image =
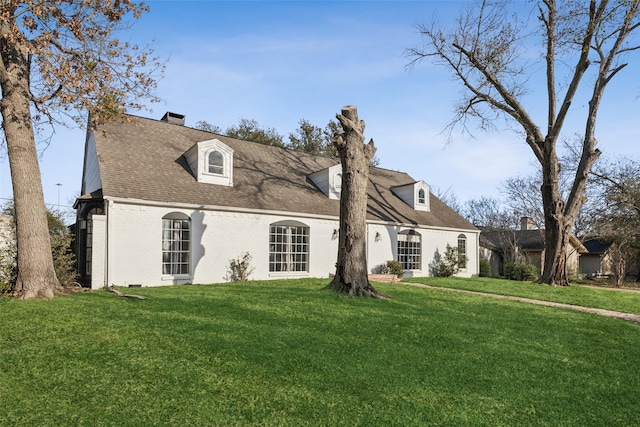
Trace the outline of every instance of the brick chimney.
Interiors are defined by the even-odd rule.
[[[185,115],[180,114],[171,112],[166,112],[162,118],[161,121],[162,121],[173,124],[184,126],[185,122]]]
[[[525,217],[521,217],[521,230],[530,230],[534,229],[535,224],[532,219],[532,218],[524,216]]]

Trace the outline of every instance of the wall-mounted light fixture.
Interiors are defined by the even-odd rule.
[[[381,240],[381,234],[378,232],[376,232],[374,240],[376,241],[374,242],[377,242]]]
[[[338,237],[338,230],[336,229],[334,229],[331,237],[332,240],[336,240]]]

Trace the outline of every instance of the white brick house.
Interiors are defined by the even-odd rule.
[[[111,284],[155,286],[168,284],[215,283],[227,280],[229,261],[248,251],[252,256],[253,279],[269,279],[287,277],[327,277],[335,271],[341,170],[339,162],[327,157],[239,140],[186,127],[182,116],[168,113],[160,120],[128,116],[126,121],[107,125],[87,133],[81,194],[77,201],[77,252],[80,280],[95,289]],[[469,260],[459,275],[477,276],[479,231],[429,192],[429,185],[400,172],[373,167],[370,171],[367,244],[369,269],[393,259],[403,262],[408,276],[428,276],[435,253],[443,254],[447,245],[463,247]]]

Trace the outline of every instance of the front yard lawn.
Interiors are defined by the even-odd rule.
[[[0,425],[23,426],[77,425],[96,426],[421,426],[582,426],[591,425],[624,426],[640,425],[638,361],[640,357],[640,324],[583,313],[470,295],[397,285],[377,285],[391,300],[355,299],[320,290],[328,281],[310,279],[137,289],[133,293],[145,295],[147,300],[120,299],[105,291],[87,292],[48,301],[0,301]]]

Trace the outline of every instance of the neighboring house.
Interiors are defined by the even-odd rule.
[[[612,243],[596,238],[590,238],[582,242],[588,252],[581,255],[579,260],[580,272],[585,278],[606,278],[613,274],[611,257],[609,253],[609,249]]]
[[[583,244],[588,250],[588,254],[582,254],[580,258],[580,272],[585,278],[602,279],[608,278],[615,275],[614,257],[615,247],[612,243],[597,237],[584,240]],[[640,260],[635,259],[627,260],[626,267],[626,272],[627,280],[631,280],[634,276],[636,281],[640,281]]]
[[[480,258],[490,261],[492,276],[504,276],[504,263],[517,263],[525,262],[536,266],[538,274],[541,274],[544,263],[544,230],[532,229],[532,221],[528,218],[522,217],[520,230],[493,229],[487,228],[483,229],[480,235]],[[586,253],[586,249],[575,236],[571,234],[567,257],[567,271],[577,274],[579,270],[579,261],[581,254]]]
[[[110,285],[155,285],[220,282],[229,279],[229,261],[247,252],[251,254],[252,279],[328,277],[335,272],[338,242],[341,164],[332,158],[230,138],[184,126],[184,116],[167,112],[161,121],[131,116],[122,122],[109,124],[87,133],[81,194],[77,201],[77,256],[81,281],[95,289]],[[368,191],[367,230],[368,265],[371,270],[388,260],[396,259],[404,265],[407,276],[428,276],[435,253],[444,253],[447,244],[463,248],[469,260],[458,275],[469,277],[477,275],[479,230],[430,193],[428,185],[404,173],[373,167],[370,172]]]

